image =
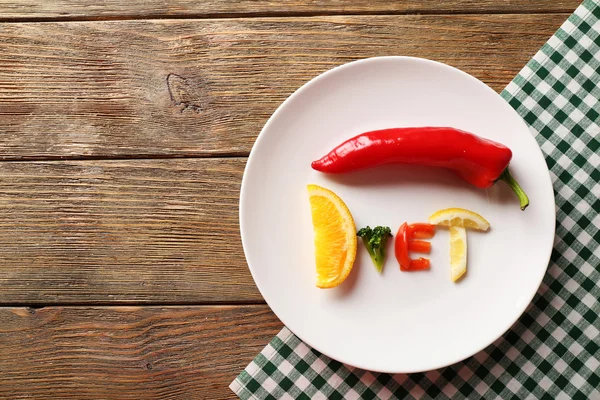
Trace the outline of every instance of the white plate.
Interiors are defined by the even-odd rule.
[[[357,61],[330,70],[301,87],[278,108],[261,132],[249,158],[242,184],[240,203],[240,225],[245,254],[257,286],[273,311],[295,334],[312,347],[337,360],[364,369],[383,372],[417,372],[443,367],[464,359],[485,348],[506,331],[524,311],[539,287],[549,261],[555,229],[555,204],[548,170],[538,145],[519,115],[494,91],[474,77],[446,65],[428,60],[405,57],[383,57]],[[395,232],[402,222],[426,222],[429,215],[442,208],[461,207],[476,211],[490,221],[492,229],[488,233],[468,232],[468,274],[461,283],[452,283],[449,276],[448,232],[440,228],[432,240],[431,271],[400,273],[391,242],[383,275],[376,272],[361,241],[353,271],[341,286],[328,290],[316,289],[312,222],[306,186],[311,182],[333,190],[344,200],[354,217],[357,227],[387,225]],[[343,141],[364,131],[400,126],[453,126],[502,143],[514,151],[510,170],[530,197],[531,206],[522,212],[517,199],[502,181],[485,191],[468,185],[450,172],[435,168],[390,166],[333,177],[313,171],[309,165]]]

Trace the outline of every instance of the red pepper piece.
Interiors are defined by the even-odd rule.
[[[425,270],[430,268],[430,260],[423,258],[413,260],[409,258],[409,251],[424,253],[430,253],[432,243],[420,240],[413,240],[413,237],[417,236],[421,238],[432,238],[435,232],[435,226],[430,224],[421,223],[411,224],[403,223],[398,230],[395,240],[395,254],[400,266],[400,271],[410,271]]]
[[[435,225],[426,223],[413,223],[408,228],[408,233],[411,238],[423,239],[427,239],[432,238],[435,234]]]
[[[512,156],[511,150],[504,145],[455,128],[447,127],[410,127],[406,128],[393,128],[367,132],[354,137],[337,146],[326,155],[312,163],[312,168],[323,173],[345,173],[387,164],[415,164],[447,168],[453,171],[464,180],[479,188],[487,188],[500,179],[504,180],[516,194],[520,201],[522,210],[526,208],[529,203],[527,196],[509,173],[508,166]]]
[[[408,251],[412,252],[425,253],[430,253],[431,251],[431,243],[426,241],[416,240],[409,240],[408,245]]]
[[[403,223],[400,227],[397,233],[395,240],[395,255],[402,271],[407,271],[410,267],[410,261],[408,254],[408,250],[407,223]]]
[[[415,260],[411,260],[409,268],[410,271],[424,270],[428,270],[430,267],[430,259],[420,258]]]

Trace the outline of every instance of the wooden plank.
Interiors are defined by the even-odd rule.
[[[0,24],[0,159],[25,159],[51,157],[82,157],[247,155],[258,133],[269,116],[286,97],[308,80],[331,67],[360,58],[385,55],[410,55],[442,61],[471,73],[499,91],[506,85],[565,19],[565,14],[542,15],[370,16],[210,20],[182,20],[73,22]]]
[[[160,0],[132,0],[128,1],[108,0],[93,3],[82,0],[58,0],[50,1],[22,0],[5,0],[0,5],[0,16],[4,19],[19,18],[24,19],[47,18],[119,18],[134,17],[141,18],[185,16],[191,17],[208,16],[280,15],[344,13],[348,14],[367,13],[469,13],[511,12],[515,13],[538,12],[572,12],[579,4],[580,0],[513,0],[509,1],[487,0],[402,0],[398,1],[380,0],[355,0],[351,2],[342,0],[300,0],[265,1],[243,0],[239,1],[221,0],[172,0],[168,2]]]
[[[186,303],[261,302],[262,298],[255,286],[246,264],[239,235],[238,216],[239,190],[245,159],[181,159],[167,160],[40,162],[0,162],[0,300],[0,304],[32,304],[136,302]]]
[[[50,307],[37,310],[22,308],[0,308],[0,399],[38,399],[169,399],[173,400],[206,399],[237,399],[228,388],[229,384],[262,349],[283,326],[266,306],[213,306],[209,307],[86,307],[76,308]]]

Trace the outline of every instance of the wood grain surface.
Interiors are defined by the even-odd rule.
[[[0,162],[0,300],[0,304],[44,304],[134,302],[186,303],[261,302],[262,298],[255,286],[246,264],[239,235],[238,206],[239,190],[245,159],[185,159],[175,160],[86,161],[54,162]]]
[[[54,0],[50,1],[28,0],[4,0],[0,5],[0,18],[7,20],[14,18],[28,19],[43,18],[141,18],[187,16],[195,17],[206,16],[288,15],[346,13],[352,14],[359,13],[491,13],[562,12],[572,12],[579,4],[581,0],[411,0],[400,0],[396,1],[382,0],[297,0],[265,1],[243,0],[239,1],[223,0],[171,0],[167,2],[163,0],[106,0],[91,3],[85,0]]]
[[[0,308],[0,398],[13,400],[37,398],[42,399],[168,399],[172,400],[219,399],[237,399],[227,387],[230,383],[281,328],[281,324],[266,306],[213,306],[209,307],[81,307],[74,308],[52,307],[39,309],[15,308]]]
[[[247,155],[257,135],[269,116],[288,95],[314,76],[337,65],[360,58],[385,55],[411,55],[442,61],[471,73],[498,91],[504,87],[566,18],[565,14],[529,15],[356,16],[212,20],[99,21],[95,22],[5,23],[0,26],[0,151],[0,159],[7,160],[76,157],[106,157]]]
[[[581,0],[399,0],[285,0],[279,1],[165,0],[5,0],[0,2],[0,300],[0,353],[0,399],[236,399],[227,386],[283,326],[261,299],[247,268],[239,236],[238,213],[239,188],[247,156],[260,129],[279,104],[306,81],[332,67],[361,58],[386,55],[410,55],[438,60],[467,71],[499,92],[579,4]]]

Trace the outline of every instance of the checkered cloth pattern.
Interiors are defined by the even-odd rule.
[[[526,121],[544,153],[552,178],[557,208],[557,229],[550,265],[539,290],[525,313],[511,329],[486,349],[464,361],[445,368],[424,373],[388,375],[359,370],[331,359],[310,348],[285,327],[229,386],[242,399],[477,399],[600,399],[600,96],[600,1],[585,0],[501,94]]]

